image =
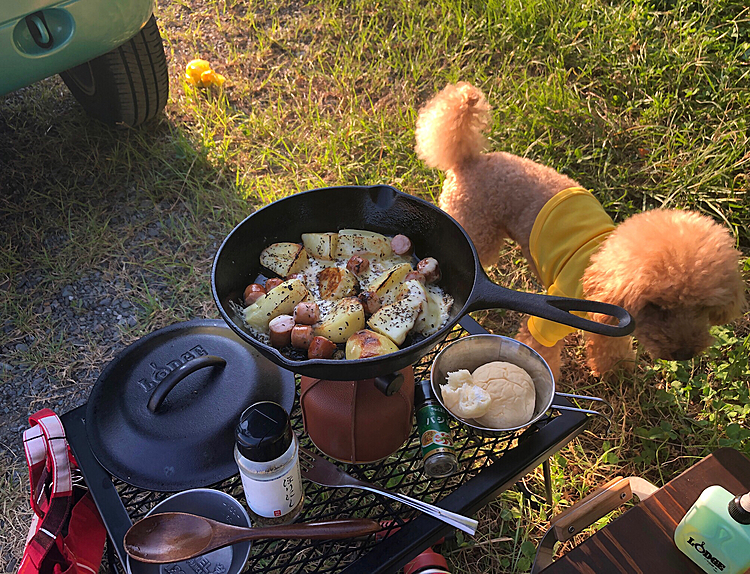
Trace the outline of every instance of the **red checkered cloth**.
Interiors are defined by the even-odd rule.
[[[18,574],[97,574],[101,562],[106,536],[106,531],[90,493],[83,487],[76,486],[73,482],[72,469],[77,469],[77,465],[68,445],[62,423],[53,411],[45,408],[29,417],[30,428],[23,433],[24,447],[29,470],[32,509],[34,513]]]

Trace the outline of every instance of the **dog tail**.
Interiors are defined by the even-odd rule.
[[[482,92],[477,88],[465,82],[448,85],[434,97],[420,110],[416,125],[416,153],[426,164],[444,171],[454,167],[467,160],[475,157],[483,151],[487,142],[482,132],[489,125],[491,118],[491,109]]]

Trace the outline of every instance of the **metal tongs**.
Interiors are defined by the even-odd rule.
[[[385,496],[421,511],[426,514],[444,522],[469,534],[474,535],[478,525],[478,521],[423,502],[398,493],[389,491],[374,484],[354,478],[326,459],[315,454],[303,448],[300,448],[300,463],[302,470],[302,477],[322,486],[334,488],[358,488]]]

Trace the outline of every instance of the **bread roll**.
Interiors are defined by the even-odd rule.
[[[473,383],[488,392],[491,397],[491,402],[489,408],[485,414],[475,419],[477,423],[489,428],[498,429],[514,428],[529,423],[534,413],[536,395],[533,380],[525,370],[511,363],[496,361],[479,366],[471,375]]]
[[[491,397],[487,391],[473,383],[472,374],[467,370],[462,369],[458,371],[447,373],[447,384],[441,386],[442,397],[447,408],[456,416],[466,419],[475,419],[485,414],[490,407]]]

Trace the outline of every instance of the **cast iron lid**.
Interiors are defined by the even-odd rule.
[[[233,457],[234,431],[245,408],[260,401],[273,401],[291,413],[295,396],[294,375],[272,363],[234,333],[224,321],[200,319],[172,325],[149,334],[129,346],[108,364],[97,380],[89,397],[86,414],[87,435],[93,454],[105,469],[128,484],[154,491],[170,492],[212,485],[237,473],[238,469]]]

